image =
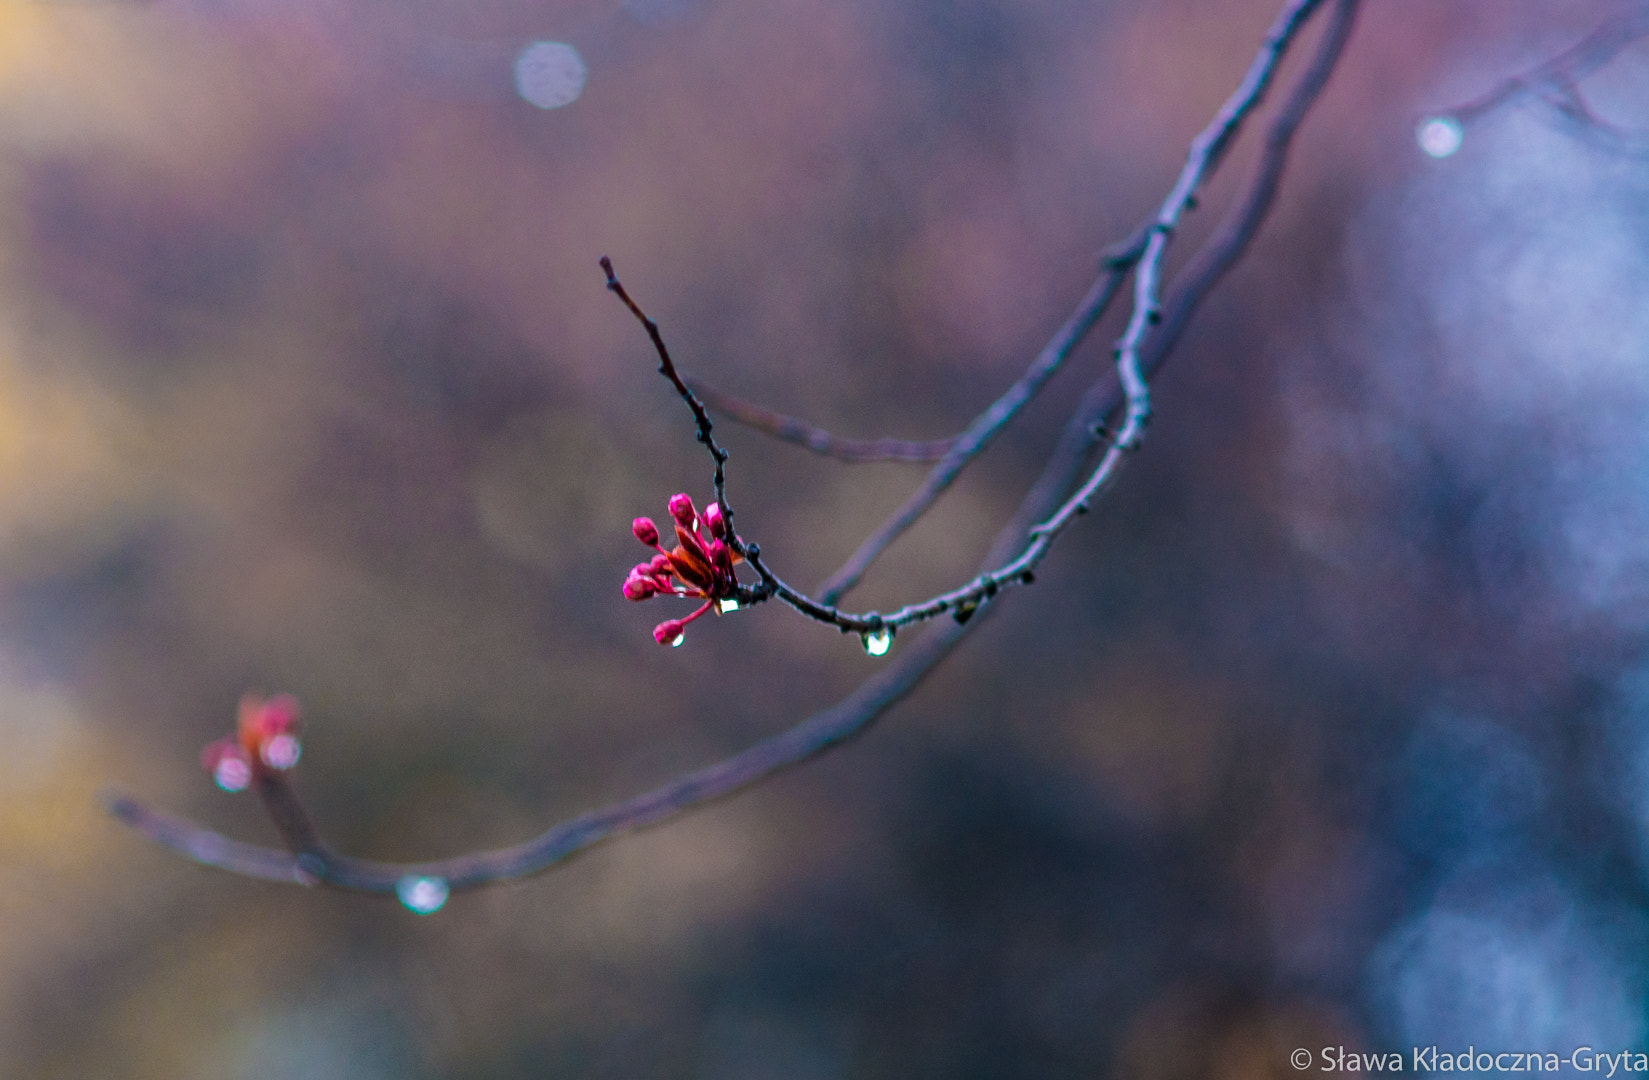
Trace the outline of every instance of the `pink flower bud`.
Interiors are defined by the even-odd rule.
[[[657,625],[654,629],[653,634],[656,641],[661,645],[669,646],[677,643],[684,633],[684,622],[680,620],[668,620]]]
[[[266,736],[296,733],[301,725],[299,704],[296,698],[290,695],[278,695],[263,703],[260,719],[260,728]]]
[[[657,546],[659,539],[659,533],[656,525],[649,517],[636,517],[632,524],[632,532],[640,542],[648,546]]]
[[[647,566],[648,576],[663,577],[667,580],[672,571],[670,559],[667,554],[661,553],[654,556]]]
[[[731,552],[727,545],[720,539],[712,539],[707,549],[710,560],[715,568],[728,574],[733,573],[733,566]]]
[[[623,595],[628,599],[635,601],[646,600],[660,591],[652,578],[633,572],[625,581],[623,587]]]
[[[713,502],[705,508],[703,517],[707,527],[712,536],[719,539],[725,539],[727,530],[724,516],[719,503]]]
[[[685,493],[679,493],[671,497],[668,505],[670,513],[679,526],[684,529],[691,529],[696,522],[697,516],[692,499]]]

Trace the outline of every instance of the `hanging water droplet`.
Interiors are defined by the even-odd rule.
[[[1445,115],[1425,119],[1416,129],[1416,139],[1422,151],[1431,157],[1439,159],[1450,156],[1460,149],[1463,141],[1463,125],[1454,117]]]
[[[301,744],[297,738],[289,734],[279,734],[264,743],[261,752],[262,759],[269,767],[281,770],[289,769],[296,765],[301,755]]]
[[[889,626],[883,626],[874,630],[866,631],[861,635],[862,644],[867,654],[878,657],[887,654],[890,649],[894,634],[893,628]]]
[[[670,643],[671,648],[680,647],[684,642],[685,636],[684,632],[678,634]]]
[[[222,790],[233,793],[244,790],[248,787],[251,776],[250,765],[242,758],[236,755],[226,754],[219,761],[213,772],[214,780]]]
[[[397,894],[400,900],[409,910],[422,915],[432,914],[443,906],[447,900],[450,892],[447,882],[440,877],[408,875],[397,882]]]
[[[719,601],[718,609],[720,613],[724,614],[736,611],[740,608],[738,600],[733,598],[726,598]]]

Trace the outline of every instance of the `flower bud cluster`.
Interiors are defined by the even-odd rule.
[[[220,787],[231,792],[244,790],[256,776],[273,771],[284,771],[296,765],[301,754],[301,744],[298,737],[301,724],[297,700],[288,694],[266,699],[249,693],[240,700],[236,736],[212,741],[202,752],[202,765]]]
[[[661,595],[702,598],[705,602],[687,618],[666,620],[653,629],[655,640],[664,645],[680,645],[686,626],[723,602],[737,597],[738,587],[734,564],[743,560],[732,549],[725,516],[718,502],[709,504],[701,517],[688,494],[680,493],[670,498],[668,506],[678,544],[667,552],[660,544],[660,528],[648,517],[637,517],[632,524],[632,532],[641,543],[658,551],[649,562],[637,564],[627,575],[622,589],[624,597],[637,602]]]

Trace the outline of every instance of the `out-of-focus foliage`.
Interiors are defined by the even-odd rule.
[[[707,492],[708,464],[632,320],[604,291],[596,257],[609,253],[691,373],[848,434],[948,435],[1014,375],[1093,274],[1096,254],[1153,206],[1198,128],[1235,83],[1272,14],[1270,1],[817,3],[792,0],[343,3],[314,0],[3,1],[0,31],[0,1075],[32,1078],[1287,1076],[1292,1048],[1557,1050],[1645,1045],[1649,562],[1649,169],[1513,110],[1475,126],[1446,161],[1418,153],[1413,122],[1565,46],[1603,6],[1404,0],[1369,5],[1258,245],[1205,309],[1161,380],[1153,437],[1115,494],[942,672],[863,741],[746,796],[421,919],[389,903],[242,881],[182,863],[100,816],[93,793],[116,784],[251,837],[268,837],[251,800],[217,793],[195,763],[247,689],[298,694],[309,724],[299,786],[337,847],[383,858],[427,858],[510,841],[781,730],[875,670],[856,644],[772,606],[699,625],[682,650],[660,650],[618,587],[636,554],[628,523],[676,491]],[[806,585],[827,573],[915,481],[907,466],[840,467],[730,431],[738,522],[783,573]],[[872,575],[866,605],[918,597],[967,573],[1051,441],[1059,409],[1106,358],[1093,346],[1016,434]],[[1640,50],[1603,73],[1598,107],[1642,116],[1649,78]],[[1185,237],[1205,234],[1235,182],[1224,177]]]

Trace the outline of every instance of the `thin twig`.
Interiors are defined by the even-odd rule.
[[[713,409],[740,423],[825,456],[852,463],[883,461],[939,461],[969,434],[941,440],[917,441],[891,439],[859,440],[838,436],[800,419],[759,406],[688,376],[685,383]],[[1072,323],[1082,317],[1090,299],[1086,296],[1067,324],[1032,362],[1025,375],[973,422],[969,432],[985,427],[971,457],[976,455],[1037,391],[1088,330],[1069,342],[1060,355],[1049,358]],[[1133,266],[1143,248],[1145,231],[1142,227],[1132,237],[1107,247],[1098,257],[1103,273],[1093,288],[1108,287],[1110,291],[1087,322],[1089,330],[1103,313],[1123,273]],[[898,519],[919,500],[925,499],[916,513],[932,502],[932,497],[949,484],[948,480],[937,485],[930,496],[919,492],[893,518]],[[930,475],[923,488],[936,482]]]
[[[884,711],[907,694],[994,609],[994,590],[977,595],[970,619],[939,623],[841,702],[734,756],[637,797],[574,818],[519,846],[434,862],[395,865],[334,855],[313,838],[303,856],[242,843],[117,795],[106,798],[110,813],[150,838],[199,863],[264,880],[326,885],[370,893],[393,893],[410,880],[435,877],[452,892],[542,871],[611,836],[656,824],[715,799],[723,798],[840,744],[867,729]],[[1158,369],[1199,301],[1244,250],[1270,205],[1293,132],[1333,70],[1352,25],[1359,0],[1339,0],[1312,65],[1272,124],[1257,178],[1234,214],[1173,285],[1158,333],[1140,345],[1140,372],[1147,377]],[[985,560],[987,567],[1008,559],[1023,543],[1032,522],[1082,512],[1074,497],[1061,502],[1100,439],[1099,424],[1129,401],[1120,377],[1114,373],[1089,387],[1043,471]],[[1036,531],[1030,548],[1045,551],[1055,532]],[[1095,475],[1120,451],[1111,442]],[[1029,549],[1003,569],[1025,562]]]
[[[1483,95],[1446,111],[1442,115],[1451,117],[1463,125],[1525,96],[1544,96],[1554,89],[1561,92],[1566,84],[1572,85],[1606,64],[1625,48],[1649,34],[1649,6],[1639,3],[1612,16],[1574,45],[1523,73],[1505,80]]]
[[[645,313],[624,287],[616,275],[611,259],[603,254],[598,262],[605,274],[608,289],[615,293],[646,330],[660,361],[659,372],[666,376],[692,413],[696,426],[696,437],[706,448],[714,460],[714,488],[719,505],[727,524],[729,541],[735,551],[741,550],[733,524],[734,511],[727,499],[725,487],[725,467],[729,455],[713,437],[713,424],[704,405],[678,373],[656,322]]]
[[[795,417],[770,410],[715,388],[689,375],[685,380],[690,389],[712,410],[738,423],[776,438],[802,447],[822,456],[850,463],[935,461],[944,456],[957,442],[955,438],[927,441],[902,440],[890,438],[867,440],[840,436]]]

